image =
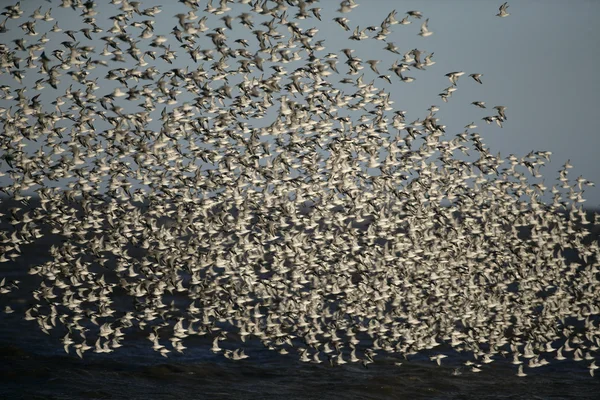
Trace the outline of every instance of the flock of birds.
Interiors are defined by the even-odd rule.
[[[470,123],[462,133],[451,134],[436,116],[436,105],[421,118],[408,123],[405,112],[393,108],[390,93],[376,85],[394,86],[415,80],[406,73],[433,66],[432,53],[410,48],[385,71],[379,60],[362,60],[350,49],[327,53],[316,28],[303,28],[304,22],[321,21],[321,9],[309,0],[240,0],[233,15],[230,2],[180,0],[170,33],[154,32],[170,7],[144,7],[141,1],[114,0],[98,9],[94,1],[62,0],[63,14],[79,15],[84,28],[64,31],[50,9],[41,7],[27,18],[19,3],[4,8],[1,30],[23,29],[24,37],[0,45],[0,74],[15,84],[0,86],[2,191],[18,205],[1,217],[10,229],[0,232],[0,265],[15,264],[46,235],[64,239],[51,247],[47,261],[28,269],[39,281],[24,316],[46,333],[60,332],[66,353],[109,353],[122,346],[125,335],[139,329],[162,356],[184,351],[187,336],[209,336],[213,351],[234,360],[247,358],[243,343],[253,341],[282,354],[295,353],[304,362],[340,364],[359,362],[366,366],[380,353],[407,357],[424,351],[435,363],[456,352],[473,353],[467,369],[477,372],[490,362],[504,359],[517,366],[519,376],[554,359],[584,361],[593,375],[600,343],[599,244],[589,236],[597,218],[590,219],[582,206],[586,178],[570,178],[568,161],[553,186],[546,187],[539,170],[550,158],[550,151],[533,151],[523,157],[494,155]],[[345,16],[359,4],[344,0],[334,21],[355,40],[373,40],[387,51],[402,55],[389,39],[395,26],[422,21],[418,36],[433,34],[420,11],[410,11],[401,19],[394,10],[377,26],[354,28]],[[0,280],[1,295],[19,299],[19,281],[6,278]],[[464,71],[446,73],[451,84],[439,96],[449,102]],[[483,121],[500,125],[507,120],[506,106],[497,106]],[[235,24],[246,36],[233,41],[228,34]],[[481,73],[471,73],[472,84],[484,84]],[[505,2],[497,16],[507,17]]]

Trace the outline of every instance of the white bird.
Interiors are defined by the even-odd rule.
[[[448,357],[447,355],[442,354],[438,354],[434,356],[431,356],[429,360],[436,361],[437,365],[440,366],[441,366],[441,360]]]
[[[428,22],[429,19],[427,18],[422,24],[420,30],[419,36],[426,37],[427,37],[433,34],[433,32],[429,31],[427,26]]]
[[[600,368],[596,365],[595,360],[588,366],[589,370],[591,376],[594,377],[594,371],[599,368]]]
[[[455,87],[460,76],[464,75],[464,72],[462,71],[458,71],[454,72],[451,72],[444,75],[449,78],[450,81]]]
[[[221,351],[223,349],[221,348],[220,348],[218,343],[220,338],[218,336],[214,338],[213,343],[211,349],[211,350],[213,353],[217,353]]]
[[[507,2],[504,2],[499,8],[499,13],[495,15],[499,17],[506,17],[510,15],[506,10],[509,7]]]

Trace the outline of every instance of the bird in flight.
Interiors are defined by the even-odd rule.
[[[499,13],[495,15],[499,17],[506,17],[510,15],[506,10],[509,7],[507,2],[504,2],[499,8]]]
[[[451,72],[444,75],[449,78],[449,79],[453,85],[454,86],[456,86],[458,78],[463,75],[464,75],[464,72],[462,71],[458,71],[454,72]]]
[[[482,84],[482,81],[480,79],[483,74],[475,73],[468,75],[475,80],[477,82],[481,84]]]
[[[423,37],[425,37],[429,36],[433,34],[433,32],[429,31],[427,26],[428,22],[428,19],[426,19],[421,26],[420,32],[419,35]]]

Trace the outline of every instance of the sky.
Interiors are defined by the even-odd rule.
[[[452,1],[440,0],[397,1],[389,0],[356,1],[360,5],[348,14],[338,14],[339,2],[326,0],[308,7],[321,6],[322,23],[314,18],[298,21],[303,29],[314,27],[320,29],[312,41],[324,40],[325,50],[319,54],[339,53],[341,75],[328,77],[334,82],[343,78],[343,48],[352,48],[361,60],[379,59],[379,72],[392,75],[392,86],[380,79],[364,65],[365,83],[375,79],[376,86],[392,93],[393,107],[406,111],[408,122],[425,117],[431,104],[440,107],[437,116],[449,135],[460,133],[468,123],[473,122],[478,126],[474,131],[479,133],[493,154],[524,156],[532,150],[552,151],[552,162],[542,169],[546,185],[554,183],[559,169],[569,159],[574,168],[569,171],[572,178],[582,175],[598,185],[585,190],[586,207],[600,208],[600,164],[597,153],[600,148],[600,134],[597,130],[598,100],[600,81],[598,76],[600,24],[595,23],[600,17],[600,2],[592,0],[542,0],[510,1],[507,18],[496,18],[501,1],[477,0]],[[403,19],[406,11],[419,9],[429,21],[429,29],[434,33],[428,37],[418,37],[420,21],[413,19],[410,25],[394,25],[386,41],[394,42],[402,54],[415,48],[428,53],[434,52],[433,60],[437,63],[424,71],[412,70],[405,74],[416,79],[410,83],[399,82],[388,68],[403,57],[384,50],[385,42],[371,39],[357,42],[347,39],[351,34],[331,20],[339,15],[348,18],[350,27],[379,26],[392,9],[397,10],[397,20]],[[9,31],[1,34],[3,44],[25,36],[19,27],[38,6],[52,7],[52,15],[64,30],[82,28],[83,24],[75,11],[58,7],[60,3],[22,1],[23,19],[7,21]],[[155,17],[155,34],[165,34],[175,49],[179,44],[169,33],[178,22],[174,15],[188,10],[182,4],[173,2]],[[457,90],[446,104],[438,95],[451,84],[445,74],[453,71],[466,72],[458,81]],[[505,105],[507,118],[503,128],[485,123],[481,118],[495,113],[491,106]],[[98,21],[117,13],[114,5],[97,1]],[[31,85],[32,80],[19,84],[6,73],[0,73],[0,84],[13,88]],[[193,64],[180,58],[171,67],[159,59],[155,62],[160,71]],[[249,37],[249,31],[239,26],[239,20],[234,20],[234,30],[226,32],[228,36]],[[64,33],[49,35],[48,48],[68,39]],[[110,93],[115,86],[104,81],[98,91],[101,96]],[[210,15],[207,25],[211,28],[224,25],[218,16]],[[230,4],[229,15],[236,16],[244,11],[239,4]],[[41,101],[54,101],[56,94],[46,88]],[[467,76],[471,73],[481,73],[483,84],[479,85]],[[483,110],[471,105],[471,101],[485,101],[488,109]],[[166,2],[142,0],[142,9]],[[54,22],[38,23],[40,32],[48,31]],[[202,0],[198,15],[203,17],[206,1]],[[65,89],[71,80],[66,74],[62,79]],[[8,184],[8,177],[0,177],[0,185]],[[7,101],[0,100],[0,107],[7,107]],[[98,41],[98,53],[104,45]],[[29,89],[29,96],[35,95],[34,89]],[[206,37],[206,47],[213,46]]]

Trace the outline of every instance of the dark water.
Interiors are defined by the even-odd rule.
[[[250,359],[234,362],[208,352],[211,343],[199,340],[185,344],[191,349],[185,355],[166,358],[148,352],[146,343],[129,342],[121,351],[108,355],[87,354],[84,360],[64,354],[58,341],[21,322],[18,317],[3,316],[0,340],[0,397],[8,399],[80,399],[85,398],[128,399],[228,399],[412,399],[417,398],[460,399],[503,398],[514,399],[546,399],[579,398],[597,399],[600,392],[600,380],[590,376],[584,366],[569,361],[527,371],[529,375],[523,378],[516,377],[513,366],[503,361],[482,366],[483,372],[473,373],[463,367],[460,375],[454,375],[453,360],[440,367],[428,361],[406,361],[398,367],[391,358],[379,358],[366,369],[356,363],[333,367],[323,364],[307,364],[299,362],[296,355],[280,356],[259,348],[249,349]]]
[[[432,398],[445,399],[505,398],[540,399],[581,398],[597,399],[600,392],[600,380],[588,375],[585,365],[567,361],[535,369],[526,369],[529,375],[523,378],[516,377],[514,366],[502,361],[483,366],[481,373],[473,373],[463,367],[460,375],[454,375],[456,359],[438,366],[429,361],[404,361],[401,366],[395,366],[392,358],[379,358],[365,370],[359,363],[333,367],[323,364],[307,364],[297,361],[297,355],[281,356],[257,347],[247,349],[250,359],[235,362],[209,353],[210,342],[199,339],[189,341],[186,354],[166,359],[152,352],[144,339],[129,340],[121,350],[110,355],[87,353],[84,360],[64,353],[57,339],[44,334],[15,314],[2,316],[2,328],[0,332],[0,397],[10,399],[67,399],[96,398],[117,399],[121,398],[140,399],[156,398],[173,399],[208,399],[217,398],[256,399],[394,399]]]

